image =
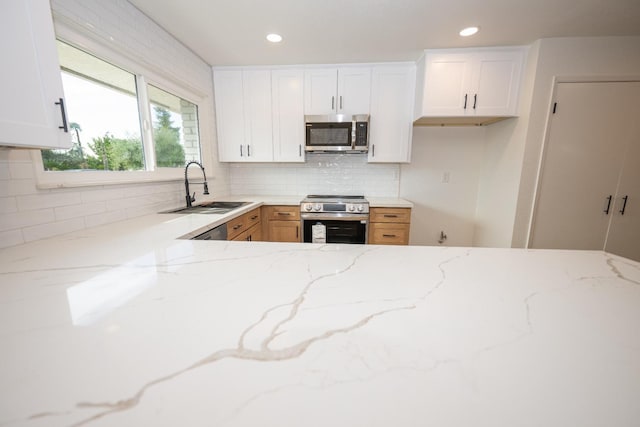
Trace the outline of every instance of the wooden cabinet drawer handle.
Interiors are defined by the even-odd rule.
[[[383,216],[386,218],[396,218],[399,216],[395,214],[384,214]]]
[[[277,212],[278,215],[282,215],[289,216],[292,214],[289,212]]]
[[[249,219],[254,220],[258,218],[258,215],[255,215],[253,216]]]
[[[389,238],[393,238],[398,237],[394,234],[383,234],[383,237]]]
[[[233,230],[237,230],[241,228],[243,225],[244,224],[240,224],[235,226],[234,225]]]

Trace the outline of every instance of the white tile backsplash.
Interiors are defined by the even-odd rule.
[[[259,195],[288,195],[323,194],[361,194],[372,197],[398,197],[399,189],[399,176],[400,166],[396,164],[371,164],[367,162],[367,156],[360,154],[308,154],[306,163],[263,163],[259,164],[241,163],[232,164],[230,168],[230,180],[231,194],[236,195],[252,194]]]

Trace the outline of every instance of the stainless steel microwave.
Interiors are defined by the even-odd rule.
[[[363,153],[368,151],[369,127],[369,115],[305,115],[306,134],[305,145],[305,151],[310,152],[340,152]]]

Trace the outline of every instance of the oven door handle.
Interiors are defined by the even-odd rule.
[[[324,220],[329,221],[364,221],[368,222],[369,216],[365,214],[361,215],[355,214],[350,214],[334,213],[330,214],[322,213],[301,213],[301,220],[309,220],[311,221],[315,220],[322,221]]]

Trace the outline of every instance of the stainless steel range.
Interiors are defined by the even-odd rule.
[[[367,236],[369,216],[369,203],[362,195],[308,195],[300,204],[301,215],[302,241],[310,243],[337,243],[366,244]]]

